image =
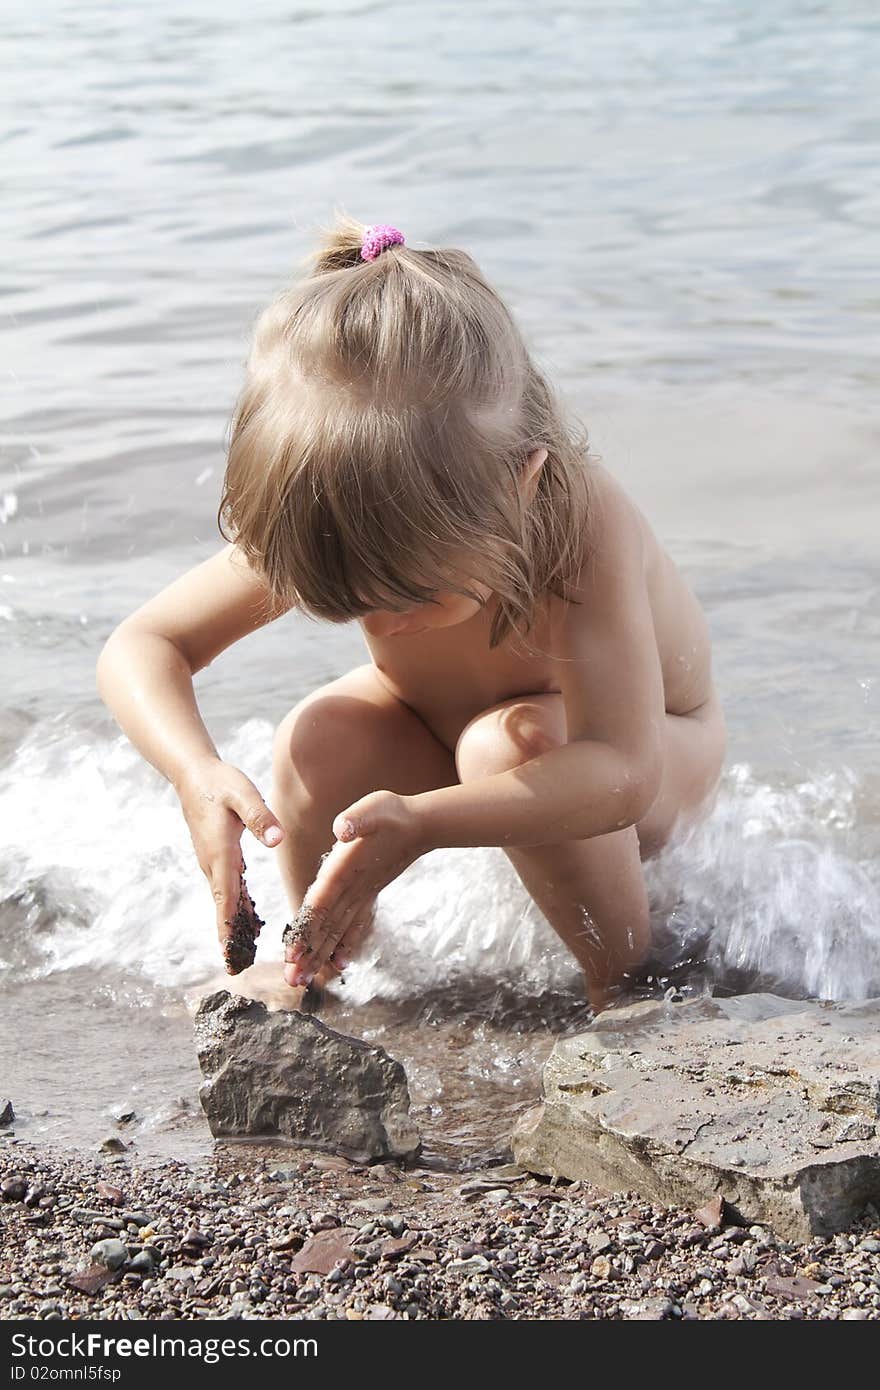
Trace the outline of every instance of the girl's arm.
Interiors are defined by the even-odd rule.
[[[201,869],[209,882],[216,906],[217,928],[229,972],[237,973],[248,960],[259,925],[242,878],[245,868],[239,843],[244,826],[270,847],[279,844],[285,833],[256,787],[242,771],[222,761],[201,718],[193,687],[193,675],[233,642],[282,614],[272,603],[266,587],[232,544],[221,552],[182,576],[121,623],[106,642],[98,660],[96,675],[98,691],[124,733],[149,762],[175,786]]]
[[[283,610],[271,608],[267,589],[233,544],[183,575],[129,616],[112,632],[97,661],[96,676],[98,692],[124,733],[150,763],[177,787],[206,763],[221,761],[199,712],[191,678],[234,642],[280,615]]]
[[[665,695],[645,571],[643,535],[636,512],[622,492],[613,489],[603,500],[601,533],[574,596],[581,606],[568,605],[559,626],[557,670],[567,718],[568,742],[506,772],[406,798],[430,846],[537,845],[606,834],[638,822],[658,795],[662,774]]]

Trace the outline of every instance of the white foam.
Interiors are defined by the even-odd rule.
[[[761,781],[746,763],[729,766],[713,816],[667,849],[649,868],[648,882],[659,928],[674,934],[685,950],[708,934],[708,960],[714,976],[723,977],[725,971],[757,972],[780,988],[830,999],[860,999],[880,990],[880,896],[876,853],[860,858],[852,853],[855,843],[867,837],[856,813],[860,781],[850,767],[813,776],[788,787],[773,787]]]
[[[179,989],[216,972],[219,962],[211,894],[198,866],[175,793],[123,737],[94,743],[57,720],[33,728],[0,776],[0,821],[4,825],[0,898],[22,897],[37,884],[51,891],[51,924],[35,938],[35,970],[45,974],[82,965],[99,972],[117,968]],[[743,763],[729,767],[711,817],[646,866],[653,918],[660,936],[675,936],[683,951],[708,934],[712,970],[755,969],[777,979],[780,988],[834,998],[861,998],[880,981],[880,903],[875,856],[853,857],[859,777],[847,767],[785,787],[770,786]],[[376,929],[364,956],[346,972],[347,996],[354,1003],[378,996],[404,996],[476,976],[534,992],[571,985],[578,973],[571,958],[530,899],[500,848],[434,850],[412,866],[380,895]],[[251,893],[266,924],[259,942],[258,960],[281,959],[280,934],[290,915],[272,852],[245,832],[242,841]],[[269,796],[272,725],[251,719],[220,750]]]

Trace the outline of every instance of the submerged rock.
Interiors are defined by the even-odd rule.
[[[199,1062],[204,1077],[199,1096],[214,1137],[281,1136],[305,1147],[337,1153],[356,1161],[413,1155],[420,1147],[419,1133],[409,1114],[409,1094],[404,1068],[381,1048],[334,1031],[319,1020],[298,1011],[268,1011],[264,1004],[221,990],[201,1000],[194,1019]]]
[[[681,1002],[642,1002],[602,1013],[584,1033],[558,1040],[543,1072],[544,1102],[521,1117],[512,1138],[515,1161],[533,1172],[589,1181],[606,1190],[634,1190],[653,1200],[693,1208],[721,1194],[738,1219],[769,1224],[788,1240],[845,1229],[869,1201],[880,1201],[880,999],[840,1005],[757,994]]]
[[[117,1154],[126,1152],[127,1146],[122,1139],[115,1135],[110,1135],[101,1142],[98,1151]]]

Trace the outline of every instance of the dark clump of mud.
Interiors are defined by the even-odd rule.
[[[229,974],[237,974],[254,964],[256,952],[256,940],[264,923],[257,913],[243,877],[241,883],[241,891],[235,916],[226,923],[232,930],[224,942],[223,951],[225,965]]]

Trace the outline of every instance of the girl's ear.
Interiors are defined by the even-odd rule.
[[[548,450],[544,447],[535,450],[529,455],[523,468],[520,480],[520,488],[525,498],[530,501],[533,497],[537,487],[541,469],[548,456]]]

